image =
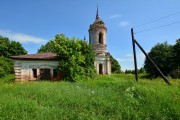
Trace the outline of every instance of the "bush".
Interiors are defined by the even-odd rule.
[[[3,57],[0,57],[0,78],[4,77],[5,75],[13,73],[13,61],[11,59]]]
[[[0,65],[0,78],[5,77],[6,73],[2,67]]]
[[[172,60],[173,56],[172,53],[172,49],[173,47],[166,42],[165,42],[160,44],[161,43],[156,44],[150,51],[148,54],[151,58],[156,64],[163,73],[164,75],[168,75],[172,69],[172,65],[173,61]],[[159,73],[149,60],[146,56],[144,67],[147,73],[153,76],[157,76],[156,77],[160,75]]]
[[[120,74],[121,72],[121,67],[117,60],[114,58],[113,57],[111,54],[110,58],[112,67],[111,70],[112,68],[112,73]]]
[[[96,72],[94,66],[94,59],[95,59],[93,50],[91,46],[86,43],[87,42],[74,38],[76,37],[70,38],[67,37],[63,34],[60,34],[56,35],[54,40],[49,41],[46,45],[42,46],[41,47],[38,51],[39,52],[52,52],[56,53],[59,57],[59,62],[58,69],[64,76],[64,80],[74,82],[80,80],[84,80],[89,78],[95,76]]]
[[[176,70],[172,70],[170,74],[171,77],[174,78],[180,78],[180,69],[174,69]]]

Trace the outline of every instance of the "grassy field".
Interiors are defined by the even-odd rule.
[[[171,119],[176,120],[180,120],[180,80],[171,80],[172,85],[168,86],[160,79],[147,80],[143,79],[139,80],[140,81],[135,83],[134,76],[130,75],[122,75],[100,76],[92,80],[84,81],[80,81],[75,83],[63,82],[50,82],[46,81],[32,82],[17,82],[13,82],[13,75],[10,75],[5,78],[0,80],[0,119],[16,119],[20,120],[31,119],[46,120],[47,119],[51,120],[56,119],[68,119],[97,120],[101,119],[104,120],[108,119],[127,120],[137,120],[135,119],[149,120],[153,119],[160,120],[169,120]]]

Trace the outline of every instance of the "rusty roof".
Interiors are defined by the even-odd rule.
[[[57,54],[50,52],[46,52],[44,53],[30,54],[22,55],[14,56],[9,57],[13,59],[28,60],[57,60],[58,58]]]

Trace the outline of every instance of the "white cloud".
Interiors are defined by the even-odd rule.
[[[117,61],[122,62],[128,62],[132,61],[132,58],[117,58]]]
[[[121,15],[117,14],[113,14],[115,15],[112,15],[108,18],[113,19],[115,19],[119,17],[121,17]]]
[[[133,54],[128,54],[124,56],[126,57],[124,58],[118,58],[116,59],[120,62],[129,62],[133,61],[134,57]],[[144,61],[145,59],[145,55],[142,53],[137,53],[136,55],[137,61]]]
[[[123,71],[125,71],[127,69],[134,69],[134,58],[133,54],[127,54],[127,56],[126,54],[124,58],[118,58],[116,59],[120,64]],[[145,58],[145,55],[142,53],[137,53],[136,55],[137,61],[137,65],[138,63],[139,68],[143,66]]]
[[[133,57],[133,54],[127,54],[124,56],[129,57]]]
[[[125,27],[130,25],[128,21],[122,21],[118,24],[120,25],[118,26]]]
[[[25,43],[33,43],[40,44],[45,43],[48,41],[42,38],[37,37],[25,34],[13,32],[9,30],[0,30],[0,35],[6,37],[7,37],[11,40],[20,41],[18,42]]]

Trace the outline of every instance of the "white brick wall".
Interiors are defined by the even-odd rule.
[[[37,77],[40,74],[39,69],[43,68],[47,68],[50,69],[51,73],[52,76],[53,72],[52,74],[53,68],[56,68],[58,65],[58,61],[49,61],[35,60],[29,61],[31,60],[14,60],[14,68],[16,79],[16,81],[22,81],[35,80],[37,79],[33,77],[33,70],[31,69],[37,69]]]

